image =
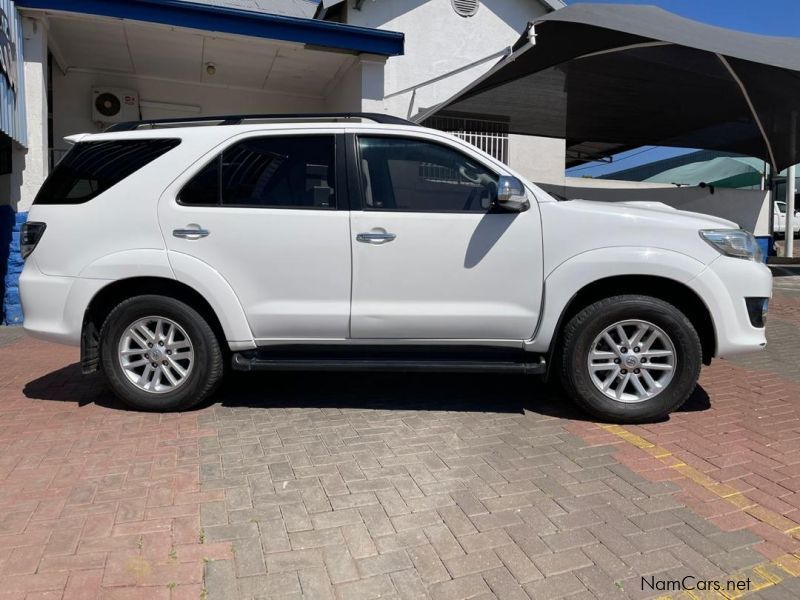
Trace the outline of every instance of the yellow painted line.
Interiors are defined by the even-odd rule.
[[[793,554],[786,554],[770,562],[765,562],[750,568],[737,571],[720,582],[723,586],[721,590],[685,590],[672,595],[659,596],[656,600],[737,600],[752,594],[778,585],[785,579],[785,575],[796,578],[800,573],[800,558]],[[748,582],[746,589],[727,590],[728,582]],[[699,580],[695,580],[696,586]]]
[[[755,503],[742,494],[741,493],[731,496],[725,498],[728,502],[741,509],[742,510],[746,510],[754,506]]]
[[[773,564],[777,566],[785,572],[794,577],[800,576],[800,558],[795,554],[787,554],[772,560]]]
[[[671,468],[747,514],[794,539],[800,540],[800,525],[778,513],[762,506],[731,486],[717,481],[695,468],[679,460],[669,451],[618,425],[600,425],[604,429],[654,457],[667,467]],[[792,578],[800,576],[800,553],[788,553],[777,558],[770,562],[765,562],[749,569],[738,571],[730,575],[726,581],[750,581],[749,589],[742,590],[700,591],[702,590],[683,591],[675,595],[661,596],[655,600],[734,600],[774,586],[782,582],[787,575]]]
[[[601,425],[602,428],[650,454],[659,460],[664,465],[675,470],[683,476],[697,484],[751,516],[796,539],[800,539],[800,525],[778,513],[760,505],[753,501],[731,486],[719,482],[692,466],[680,461],[676,462],[671,452],[654,444],[641,436],[637,435],[618,425]]]

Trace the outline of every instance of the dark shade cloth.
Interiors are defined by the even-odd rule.
[[[797,139],[800,132],[800,39],[753,35],[697,23],[655,7],[607,4],[575,4],[532,21],[510,56],[500,61],[488,74],[438,108],[436,112],[489,116],[508,121],[510,133],[566,138],[570,165],[646,144],[726,151],[762,158],[779,170],[800,161]]]

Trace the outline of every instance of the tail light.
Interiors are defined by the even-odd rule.
[[[41,222],[27,222],[21,227],[20,238],[20,252],[23,259],[27,258],[33,251],[39,242],[46,228],[46,224]]]

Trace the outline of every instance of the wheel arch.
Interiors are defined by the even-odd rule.
[[[587,284],[576,292],[562,310],[557,322],[554,333],[547,352],[548,376],[549,379],[551,366],[559,350],[565,325],[584,308],[597,301],[609,297],[630,294],[638,294],[656,297],[671,304],[683,312],[695,328],[700,339],[704,364],[708,365],[716,352],[717,341],[715,325],[711,312],[700,296],[686,284],[667,277],[652,275],[636,274],[638,275],[618,275],[601,278]]]
[[[99,334],[102,326],[111,311],[121,302],[131,297],[154,294],[174,298],[187,304],[199,312],[206,320],[216,336],[222,348],[227,348],[226,336],[222,325],[216,313],[206,298],[190,286],[173,279],[159,277],[143,276],[117,280],[110,283],[97,292],[90,302],[85,312],[81,332],[81,364],[84,374],[96,371],[99,367]]]

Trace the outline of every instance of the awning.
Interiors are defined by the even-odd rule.
[[[718,187],[741,188],[761,185],[764,170],[764,161],[755,158],[736,156],[722,156],[710,160],[691,163],[663,171],[644,180],[646,182],[696,186],[704,183]]]
[[[18,0],[17,6],[21,8],[100,16],[200,30],[291,42],[297,42],[312,46],[389,56],[403,55],[404,37],[403,33],[295,17],[255,12],[229,6],[202,4],[180,0]]]
[[[600,4],[576,4],[544,16],[530,24],[527,33],[516,43],[513,53],[495,66],[489,73],[449,101],[422,116],[441,111],[487,115],[508,119],[510,132],[566,139],[573,163],[643,145],[657,145],[729,151],[764,159],[778,170],[799,162],[800,104],[800,39],[758,36],[701,24],[651,6]]]

